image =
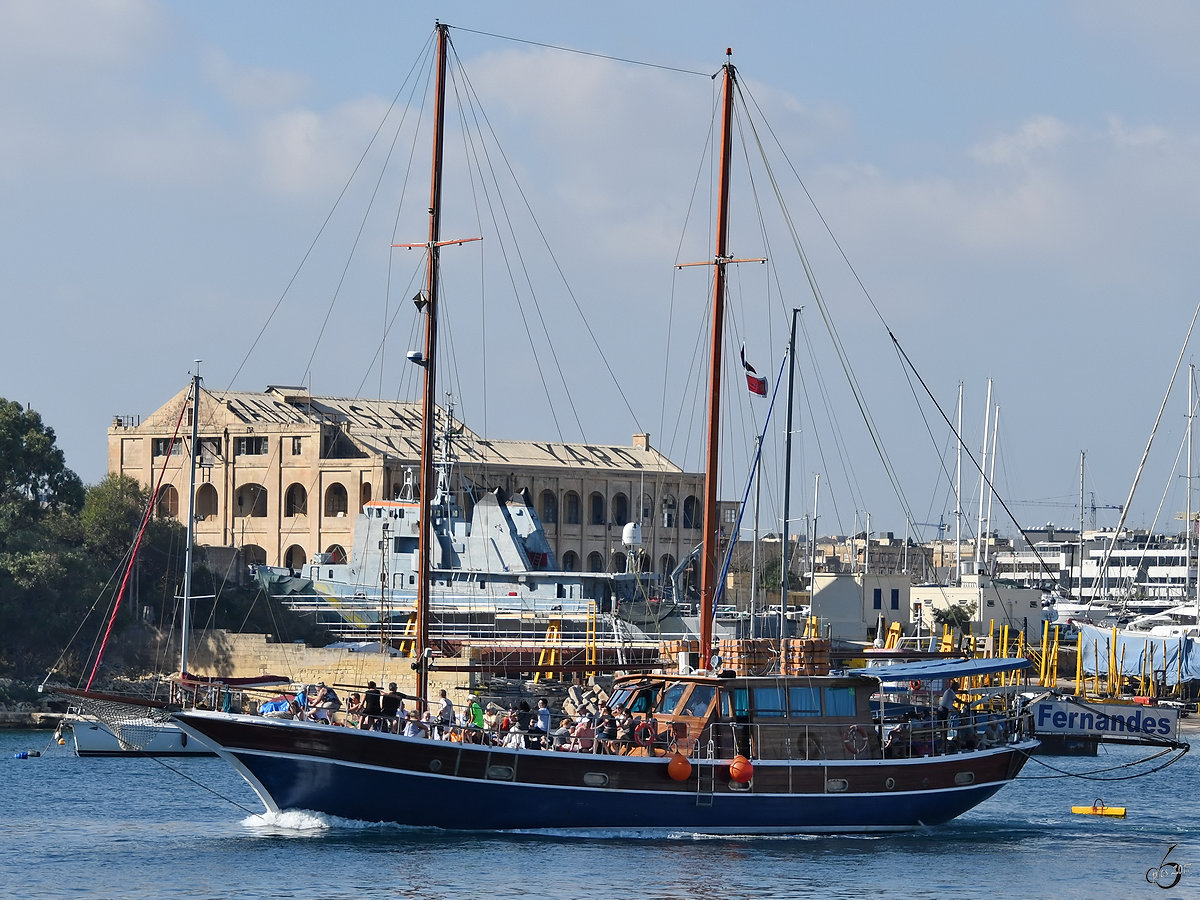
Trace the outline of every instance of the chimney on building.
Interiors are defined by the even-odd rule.
[[[632,448],[646,451],[650,450],[650,433],[639,433],[632,436]]]

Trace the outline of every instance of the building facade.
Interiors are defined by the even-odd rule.
[[[273,386],[261,393],[201,390],[198,409],[194,411],[186,388],[140,422],[119,416],[108,430],[108,469],[157,487],[156,513],[183,519],[188,512],[189,448],[193,414],[198,417],[199,451],[194,509],[196,542],[201,545],[238,548],[245,563],[300,567],[320,552],[338,561],[349,557],[356,515],[368,500],[400,497],[407,483],[419,483],[420,406],[412,403],[315,396],[301,388]],[[563,570],[624,571],[628,559],[621,532],[628,522],[641,523],[643,568],[668,573],[701,541],[704,475],[685,472],[651,446],[648,434],[635,435],[630,446],[484,440],[439,408],[436,433],[454,435],[450,443],[460,480],[475,491],[529,492]],[[469,492],[463,506],[470,512]]]

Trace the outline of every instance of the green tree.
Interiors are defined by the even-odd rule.
[[[109,474],[99,483],[87,488],[80,518],[83,529],[85,544],[91,552],[103,558],[113,560],[120,559],[127,550],[143,519],[150,500],[148,490],[142,488],[136,479],[125,475]]]
[[[15,512],[29,515],[40,509],[55,511],[63,510],[76,512],[81,508],[84,497],[83,484],[75,472],[66,467],[64,454],[55,444],[55,434],[52,428],[44,425],[39,414],[30,409],[23,408],[20,403],[0,398],[0,505],[13,508]]]
[[[962,631],[966,631],[973,619],[978,605],[974,602],[969,602],[965,604],[953,604],[944,609],[935,609],[932,614],[934,623],[938,625],[947,625]]]
[[[64,644],[64,637],[78,621],[80,610],[79,580],[90,568],[81,538],[77,514],[83,503],[83,486],[77,475],[66,467],[63,452],[56,446],[54,433],[33,410],[0,398],[0,625],[0,669],[28,671]]]

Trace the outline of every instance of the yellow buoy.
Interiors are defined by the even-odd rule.
[[[1105,816],[1110,817],[1118,817],[1122,818],[1126,817],[1126,807],[1114,807],[1106,806],[1101,799],[1096,799],[1092,806],[1073,806],[1071,809],[1073,814]]]
[[[66,744],[66,742],[64,738],[59,738],[57,742],[59,746],[62,746]]]

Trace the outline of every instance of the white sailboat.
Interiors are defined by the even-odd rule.
[[[129,712],[124,702],[127,698],[116,698],[110,703],[99,696],[91,696],[72,707],[60,724],[60,733],[70,730],[76,754],[83,757],[138,756],[188,756],[213,755],[213,749],[182,730],[161,711]],[[223,680],[198,678],[188,672],[190,640],[194,535],[194,513],[200,389],[199,360],[193,374],[191,394],[192,424],[184,580],[183,584],[180,644],[180,671],[172,686],[177,699],[189,705],[217,706],[230,688],[287,683],[287,679],[265,676],[256,678]],[[159,710],[165,710],[167,703],[158,703]]]

